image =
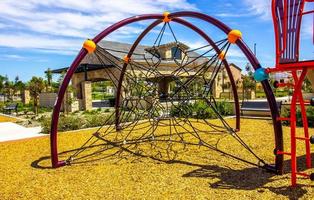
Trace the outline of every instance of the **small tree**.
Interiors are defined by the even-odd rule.
[[[246,96],[246,98],[251,91],[256,89],[256,83],[253,77],[254,75],[254,73],[253,73],[251,65],[248,62],[246,66],[245,67],[246,72],[247,70],[247,75],[244,75],[243,78],[243,99],[245,98],[244,95],[245,94]]]
[[[255,89],[256,85],[256,83],[252,77],[248,75],[247,76],[243,76],[243,90],[245,95],[246,93],[246,97],[249,93],[250,92]]]
[[[38,112],[38,107],[39,95],[45,88],[44,80],[40,77],[35,77],[35,76],[29,81],[28,85],[31,97],[33,98],[34,110],[34,112],[37,116]]]

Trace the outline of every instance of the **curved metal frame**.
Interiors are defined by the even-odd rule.
[[[65,76],[59,91],[54,108],[52,116],[50,139],[51,151],[51,157],[52,167],[56,168],[65,165],[65,161],[59,161],[58,156],[57,133],[58,121],[62,102],[68,85],[75,71],[82,59],[86,56],[87,52],[84,48],[82,48],[70,67]],[[187,11],[182,12],[178,12],[168,15],[172,20],[177,22],[190,28],[202,36],[207,42],[211,43],[213,41],[204,32],[193,25],[177,17],[190,17],[200,19],[213,25],[227,34],[232,30],[223,23],[214,18],[202,13]],[[275,136],[275,148],[279,150],[283,150],[282,128],[281,123],[276,120],[279,114],[275,98],[271,88],[267,80],[262,82],[262,84],[271,110]],[[114,24],[103,31],[92,40],[97,43],[105,37],[116,30],[126,25],[139,21],[152,19],[161,20],[165,17],[160,14],[153,14],[151,15],[143,15],[131,17]],[[255,70],[262,67],[252,52],[242,40],[238,40],[236,43],[248,59]],[[275,164],[278,173],[282,173],[283,163],[283,155],[276,155]],[[233,89],[235,86],[232,75],[226,67],[231,82]],[[229,66],[226,60],[223,60],[225,66]],[[236,105],[236,112],[239,113],[239,107]],[[219,49],[214,49],[219,53]],[[146,35],[145,30],[142,34]],[[146,31],[149,32],[149,26]],[[233,95],[237,95],[235,91]],[[237,97],[234,101],[238,101]],[[237,116],[237,120],[239,120],[239,116]],[[237,122],[237,128],[239,125]],[[154,23],[150,25],[153,26]]]

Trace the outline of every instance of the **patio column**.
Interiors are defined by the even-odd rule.
[[[250,94],[251,99],[256,99],[255,91],[253,90],[251,90],[251,96]]]
[[[213,96],[216,98],[220,98],[221,94],[223,91],[222,86],[223,88],[222,83],[223,85],[222,80],[223,78],[221,74],[222,79],[221,77],[221,80],[218,79],[214,80]]]
[[[22,102],[25,106],[25,104],[29,104],[30,100],[30,94],[29,90],[23,90],[22,95]]]
[[[83,100],[82,101],[83,105],[83,109],[86,110],[91,110],[92,108],[92,85],[91,81],[84,81],[81,83],[82,89],[82,96]]]

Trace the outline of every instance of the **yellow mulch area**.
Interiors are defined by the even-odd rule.
[[[155,160],[144,156],[138,156],[125,152],[113,154],[118,151],[111,149],[100,153],[93,157],[94,161],[74,163],[70,166],[54,169],[50,169],[50,157],[49,137],[44,137],[14,142],[0,143],[1,158],[0,163],[0,200],[11,199],[235,199],[313,199],[313,188],[314,184],[307,179],[298,179],[299,186],[294,189],[290,188],[290,173],[280,176],[269,173],[250,165],[235,160],[203,147],[196,145],[183,148],[179,145],[171,146],[179,153],[172,163]],[[242,127],[239,135],[262,157],[269,162],[273,161],[272,151],[273,147],[273,128],[269,120],[242,119]],[[62,158],[67,158],[76,151],[70,151],[79,148],[91,135],[96,129],[59,134],[59,148]],[[220,137],[218,147],[222,149],[253,161],[249,154],[230,136],[221,137],[213,133],[207,133],[202,136],[208,143],[215,144]],[[133,150],[141,153],[146,151],[147,155],[155,154],[157,148],[162,149],[167,146],[157,144],[153,150],[150,145],[137,146]],[[304,143],[298,141],[298,147],[300,168],[304,169]],[[289,129],[284,127],[286,149],[289,150]],[[105,141],[96,142],[94,148],[87,151],[98,151],[105,147],[99,145]],[[209,128],[197,122],[193,122],[200,131]],[[286,155],[285,165],[289,171],[289,159]],[[140,133],[145,128],[141,127],[134,132]],[[310,129],[310,134],[314,136],[314,129]],[[234,119],[229,119],[230,124],[234,124]],[[166,131],[167,127],[163,127],[160,132]],[[118,133],[111,137],[120,137]],[[190,136],[186,136],[184,140],[189,140]],[[308,172],[314,172],[311,168]],[[302,130],[298,129],[299,135]],[[82,160],[88,161],[88,158]]]
[[[19,121],[15,118],[2,115],[0,115],[0,123],[3,122],[16,122]]]

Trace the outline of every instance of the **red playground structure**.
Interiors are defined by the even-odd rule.
[[[278,121],[290,121],[291,145],[291,152],[281,151],[275,149],[274,153],[277,155],[286,155],[291,157],[291,182],[292,186],[296,186],[297,182],[297,176],[302,176],[314,180],[314,174],[303,173],[298,171],[296,145],[299,140],[304,141],[306,149],[306,167],[311,169],[311,160],[310,143],[314,144],[314,136],[310,137],[309,135],[305,104],[310,104],[312,107],[314,103],[313,97],[310,102],[305,102],[302,95],[302,85],[308,71],[314,69],[314,60],[300,61],[299,59],[300,31],[302,19],[303,15],[313,14],[314,10],[304,11],[305,4],[309,2],[314,2],[314,0],[272,0],[272,11],[276,43],[276,64],[274,68],[268,68],[258,75],[259,71],[256,71],[255,78],[262,80],[266,78],[257,77],[264,73],[264,77],[268,77],[268,73],[274,73],[287,72],[291,74],[294,83],[283,83],[276,81],[274,83],[274,88],[283,87],[289,87],[293,89],[293,93],[290,108],[290,118],[277,117]],[[300,106],[302,121],[305,135],[299,136],[296,131],[296,123],[297,119],[296,110],[297,106]]]

